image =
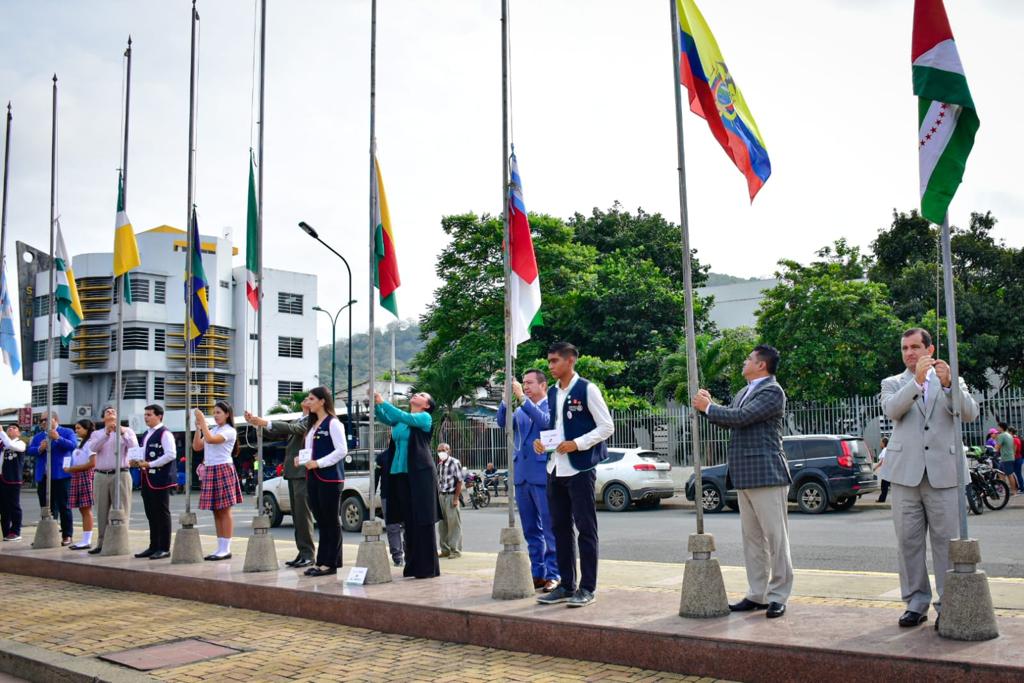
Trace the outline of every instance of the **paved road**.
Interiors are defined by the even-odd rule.
[[[795,565],[799,568],[894,572],[898,570],[892,517],[889,508],[861,508],[855,507],[848,512],[807,515],[792,511],[789,518],[792,552]],[[685,561],[686,536],[696,528],[694,510],[671,506],[655,511],[630,510],[624,513],[598,512],[602,558],[676,563]],[[1024,577],[1024,499],[1015,499],[1005,510],[969,517],[970,534],[981,541],[984,570],[991,576]],[[492,507],[482,510],[463,511],[464,549],[468,551],[493,552],[498,550],[499,529],[507,523],[507,507]],[[738,512],[725,512],[706,516],[706,531],[715,535],[718,558],[724,565],[743,565]],[[253,510],[250,497],[244,505],[234,508],[235,537],[248,537]],[[132,516],[132,529],[146,529],[146,522],[139,493],[134,492]],[[27,523],[35,522],[38,508],[34,491],[25,490],[22,497]],[[273,530],[275,539],[286,540],[293,538],[289,516],[282,526]],[[213,534],[212,514],[199,512],[200,533]],[[184,496],[172,496],[172,515],[184,509]],[[198,507],[198,494],[192,498],[193,510]],[[354,542],[353,535],[345,534],[345,542]],[[76,539],[80,521],[76,512]]]

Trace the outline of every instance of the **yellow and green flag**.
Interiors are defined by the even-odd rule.
[[[115,224],[115,236],[113,256],[113,276],[117,278],[140,266],[141,262],[133,228],[128,218],[124,207],[123,178],[119,172],[118,181],[118,189],[117,210]],[[126,304],[132,304],[130,277],[124,277],[124,300]]]

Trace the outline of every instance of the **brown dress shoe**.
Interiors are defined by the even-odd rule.
[[[557,580],[552,579],[546,581],[542,589],[543,593],[549,593],[555,590],[561,583]]]
[[[541,589],[545,586],[546,582],[544,578],[533,577],[533,585],[535,589]]]

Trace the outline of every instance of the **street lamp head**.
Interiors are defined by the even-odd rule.
[[[317,231],[314,228],[304,221],[300,221],[298,224],[301,229],[309,235],[315,239],[319,239]]]
[[[313,305],[312,310],[316,311],[320,311],[327,312],[327,311],[319,306],[314,306]]]

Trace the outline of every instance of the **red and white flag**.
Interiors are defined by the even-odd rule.
[[[541,310],[541,294],[538,269],[522,189],[515,153],[513,148],[510,160],[511,185],[509,192],[509,224],[511,280],[511,323],[512,355],[516,356],[516,349],[518,345],[530,339],[531,327],[542,323]]]

